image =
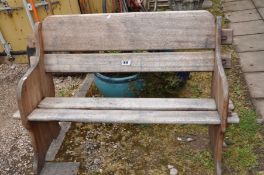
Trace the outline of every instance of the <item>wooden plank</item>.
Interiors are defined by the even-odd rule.
[[[226,128],[226,119],[228,114],[229,98],[228,85],[227,78],[224,71],[222,64],[221,55],[221,33],[222,35],[221,28],[221,23],[222,19],[219,17],[217,18],[216,39],[216,44],[214,72],[213,73],[213,79],[212,94],[213,98],[215,98],[217,109],[221,117],[221,127],[223,131],[224,132]]]
[[[56,104],[51,105],[53,102],[53,100],[49,101],[49,102],[48,104],[46,100],[49,98],[45,98],[39,105],[39,108],[54,108],[54,105],[55,105],[58,107],[56,108],[61,108],[63,104],[64,103],[59,102],[59,103],[54,103]],[[13,120],[14,119],[20,120],[20,116],[19,111],[16,111],[13,116]],[[230,99],[229,101],[229,111],[235,110],[233,109],[235,108],[233,103]],[[66,108],[66,105],[68,105],[67,103],[64,107]],[[73,108],[73,106],[72,106],[68,108]],[[75,108],[78,109],[80,109],[80,107]],[[66,98],[68,97],[64,97],[62,98]],[[59,106],[57,106],[57,104],[59,104]],[[74,104],[74,106],[78,106],[76,105]],[[124,107],[121,109],[125,109]],[[116,106],[115,109],[117,109]],[[121,98],[124,99],[126,98]],[[86,90],[85,92],[87,92]],[[196,100],[198,100],[197,98]],[[104,107],[106,107],[105,105]],[[89,108],[91,108],[90,106]],[[138,107],[137,109],[139,109]],[[159,106],[160,108],[160,105]],[[63,128],[62,129],[63,131]]]
[[[217,111],[153,111],[131,110],[90,110],[68,109],[36,109],[30,114],[29,119],[32,121],[65,121],[80,122],[103,123],[134,123],[165,124],[216,124],[220,124],[220,119]]]
[[[222,54],[221,58],[222,60],[222,64],[224,68],[228,69],[232,68],[232,56],[230,52],[228,53],[226,53]]]
[[[50,16],[43,21],[43,34],[45,51],[84,51],[107,50],[164,50],[206,48],[214,48],[215,44],[215,20],[213,15],[207,11],[203,10],[198,11],[177,11],[155,12],[116,13],[110,14],[98,14],[76,15]]]
[[[230,45],[233,43],[233,29],[222,29],[221,34],[221,44]]]
[[[158,111],[126,110],[91,110],[69,109],[36,109],[30,114],[29,119],[31,121],[63,121],[80,122],[103,123],[131,123],[138,124],[142,123],[157,124],[220,124],[220,118],[217,111]]]
[[[207,110],[211,111],[216,110],[216,107],[214,99],[199,99],[181,98],[177,98],[172,99],[168,98],[67,98],[64,97],[60,98],[46,98],[39,104],[39,108],[62,109],[79,109],[108,110],[106,109],[115,110],[172,110],[170,111],[181,110],[200,111],[204,110],[207,111]]]
[[[66,134],[71,126],[71,122],[60,122],[61,130],[57,138],[53,140],[47,152],[45,160],[48,161],[54,161],[55,158],[61,146],[66,135]],[[88,73],[80,86],[79,91],[73,95],[75,96],[73,97],[85,97],[93,81],[93,75],[89,74]]]
[[[86,95],[90,88],[94,80],[94,75],[92,74],[87,74],[85,78],[80,86],[79,91],[73,96],[76,97],[86,97]]]
[[[45,161],[54,161],[57,153],[58,153],[59,150],[67,133],[71,126],[71,122],[59,122],[61,129],[59,134],[57,138],[53,140],[46,154]]]
[[[50,163],[46,163],[43,169],[40,174],[41,175],[77,175],[79,169],[80,163],[78,162],[58,162],[60,163],[54,162],[48,162]]]
[[[59,97],[54,98],[46,98],[39,104],[38,108],[55,109],[82,109],[105,110],[161,110],[165,110],[178,111],[182,110],[197,111],[213,111],[217,109],[214,99],[206,98],[202,99],[186,98],[75,98]]]
[[[229,99],[228,84],[226,75],[225,74],[222,64],[221,55],[221,39],[222,31],[221,33],[222,25],[222,19],[221,17],[217,17],[216,24],[216,40],[215,57],[215,61],[212,84],[212,97],[215,99],[218,113],[221,121],[219,125],[213,125],[209,126],[209,134],[212,151],[214,156],[214,160],[215,174],[218,175],[222,174],[222,154],[223,148],[224,134],[227,126],[229,109],[228,111]]]
[[[214,66],[214,51],[203,51],[201,52],[168,52],[146,53],[123,53],[101,54],[45,54],[45,68],[47,72],[161,72],[184,71],[212,71]]]

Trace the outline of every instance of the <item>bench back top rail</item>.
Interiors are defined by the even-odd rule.
[[[203,11],[187,11],[157,12],[120,13],[100,14],[51,16],[46,18],[43,22],[42,32],[44,48],[45,51],[114,51],[119,50],[124,51],[147,50],[166,50],[189,49],[210,49],[215,48],[215,19],[211,13],[201,10]]]

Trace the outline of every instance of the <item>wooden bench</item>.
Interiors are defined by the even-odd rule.
[[[60,130],[58,121],[84,122],[125,123],[174,124],[196,124],[209,125],[209,132],[215,166],[216,174],[221,174],[221,163],[224,134],[229,123],[239,123],[239,117],[228,109],[229,103],[228,82],[221,62],[221,43],[231,43],[230,30],[221,29],[221,16],[216,21],[213,15],[206,11],[180,11],[178,12],[170,12],[107,14],[52,16],[45,19],[43,23],[38,23],[35,28],[36,48],[36,60],[19,82],[17,93],[18,105],[23,125],[30,133],[34,150],[34,167],[35,173],[39,174],[45,163],[46,153],[53,139],[57,137]],[[212,89],[211,98],[198,99],[188,98],[65,98],[55,97],[52,73],[57,72],[176,72],[179,71],[212,72]],[[123,51],[120,53],[100,53],[100,51]],[[131,51],[141,51],[143,50],[152,52],[141,52],[131,53]]]

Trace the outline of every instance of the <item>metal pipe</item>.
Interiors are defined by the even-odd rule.
[[[12,56],[13,58],[13,56],[22,55],[27,55],[27,51],[11,51],[10,53]],[[8,55],[4,52],[0,52],[0,56],[6,56]]]
[[[13,57],[11,53],[11,47],[9,43],[7,42],[6,41],[3,36],[0,30],[0,41],[3,46],[3,48],[6,54],[9,58],[13,59]]]
[[[21,0],[23,1],[23,5],[25,10],[30,24],[33,31],[34,31],[34,26],[35,24],[29,9],[28,6],[27,0]]]

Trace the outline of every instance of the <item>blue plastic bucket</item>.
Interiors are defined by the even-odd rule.
[[[134,97],[138,96],[141,91],[143,90],[144,84],[143,80],[140,80],[139,78],[139,74],[136,74],[124,77],[112,77],[104,75],[100,73],[95,73],[95,82],[96,86],[102,94],[106,97]]]

